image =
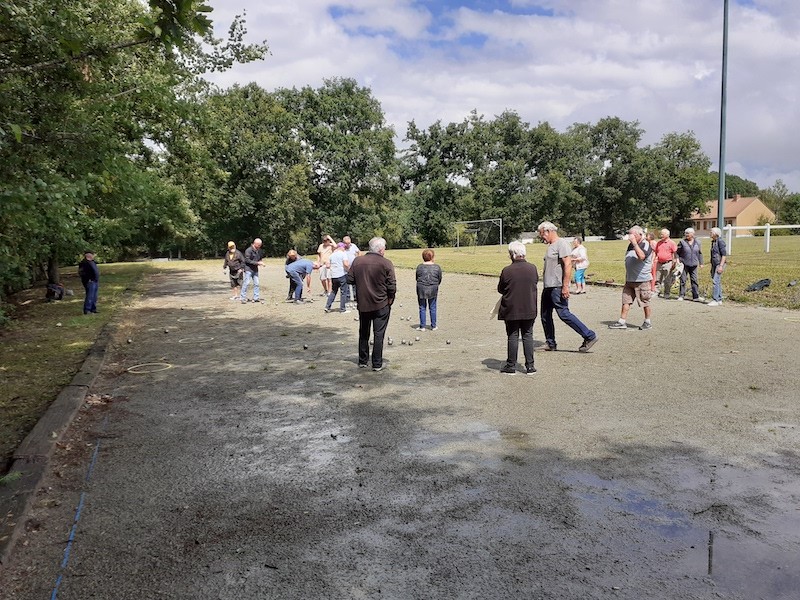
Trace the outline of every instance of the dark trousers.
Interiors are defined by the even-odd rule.
[[[691,291],[693,300],[699,298],[698,273],[698,266],[688,266],[684,264],[684,270],[681,274],[680,279],[679,297],[683,298],[685,296],[687,275],[690,280]]]
[[[372,353],[372,367],[381,367],[383,363],[382,357],[385,333],[388,323],[391,310],[391,306],[387,306],[375,311],[359,312],[359,364],[365,365],[368,364],[370,354],[369,347],[370,330],[374,327],[374,343]]]
[[[526,368],[534,366],[534,354],[532,330],[534,325],[535,319],[528,320],[506,320],[505,325],[508,338],[507,347],[507,365],[512,367],[516,366],[518,354],[519,339],[521,334],[523,345],[523,350]]]

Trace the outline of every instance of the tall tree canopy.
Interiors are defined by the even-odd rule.
[[[182,117],[200,73],[226,68],[235,60],[251,60],[263,56],[267,46],[243,44],[243,20],[236,18],[226,43],[211,36],[210,7],[197,0],[151,0],[147,6],[135,0],[108,3],[100,0],[79,0],[64,3],[14,0],[0,4],[0,219],[0,280],[4,292],[28,284],[40,265],[47,264],[52,278],[56,278],[59,260],[72,261],[79,252],[90,245],[108,260],[140,251],[156,250],[190,235],[196,223],[183,189],[157,176],[154,148],[170,137],[172,128]]]

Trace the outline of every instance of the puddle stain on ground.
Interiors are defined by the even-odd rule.
[[[718,528],[711,529],[695,515],[707,512],[726,515],[728,507],[725,503],[714,504],[705,510],[694,513],[671,508],[666,501],[651,496],[648,492],[628,486],[624,480],[607,480],[590,473],[574,473],[561,478],[568,485],[582,516],[592,521],[625,520],[631,532],[640,531],[653,534],[639,544],[621,543],[613,550],[623,555],[645,552],[660,554],[665,557],[677,557],[675,568],[687,576],[712,578],[720,588],[745,597],[760,597],[782,600],[795,599],[800,585],[800,512],[797,508],[798,485],[794,482],[777,483],[762,471],[749,472],[726,465],[722,471],[716,468],[708,484],[723,487],[726,494],[739,493],[752,496],[755,491],[775,502],[773,508],[759,511],[759,522],[732,523],[723,521]],[[765,487],[768,481],[772,480],[773,490]]]

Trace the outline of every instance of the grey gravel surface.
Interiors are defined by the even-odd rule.
[[[151,278],[146,295],[129,308],[118,324],[103,369],[84,408],[57,451],[22,538],[0,575],[0,598],[136,598],[401,598],[676,598],[795,598],[800,585],[799,375],[796,350],[800,321],[798,313],[725,304],[721,308],[656,299],[652,330],[608,331],[619,312],[620,291],[598,287],[571,299],[572,310],[601,336],[587,354],[577,353],[581,339],[557,321],[558,352],[536,352],[536,375],[500,375],[506,346],[502,323],[488,317],[497,297],[495,278],[446,274],[440,295],[440,329],[418,333],[413,271],[398,271],[399,291],[388,333],[397,342],[385,350],[386,370],[357,369],[357,314],[324,313],[321,299],[302,306],[283,304],[287,283],[277,262],[262,270],[264,304],[231,302],[217,263],[186,263]],[[421,336],[411,347],[397,341]],[[537,347],[544,343],[537,320]]]

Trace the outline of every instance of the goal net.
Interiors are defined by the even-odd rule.
[[[502,218],[496,218],[494,219],[488,219],[468,221],[459,221],[451,223],[452,231],[452,243],[456,250],[462,250],[474,253],[479,246],[492,246],[496,245],[501,251],[503,248],[503,222]]]

